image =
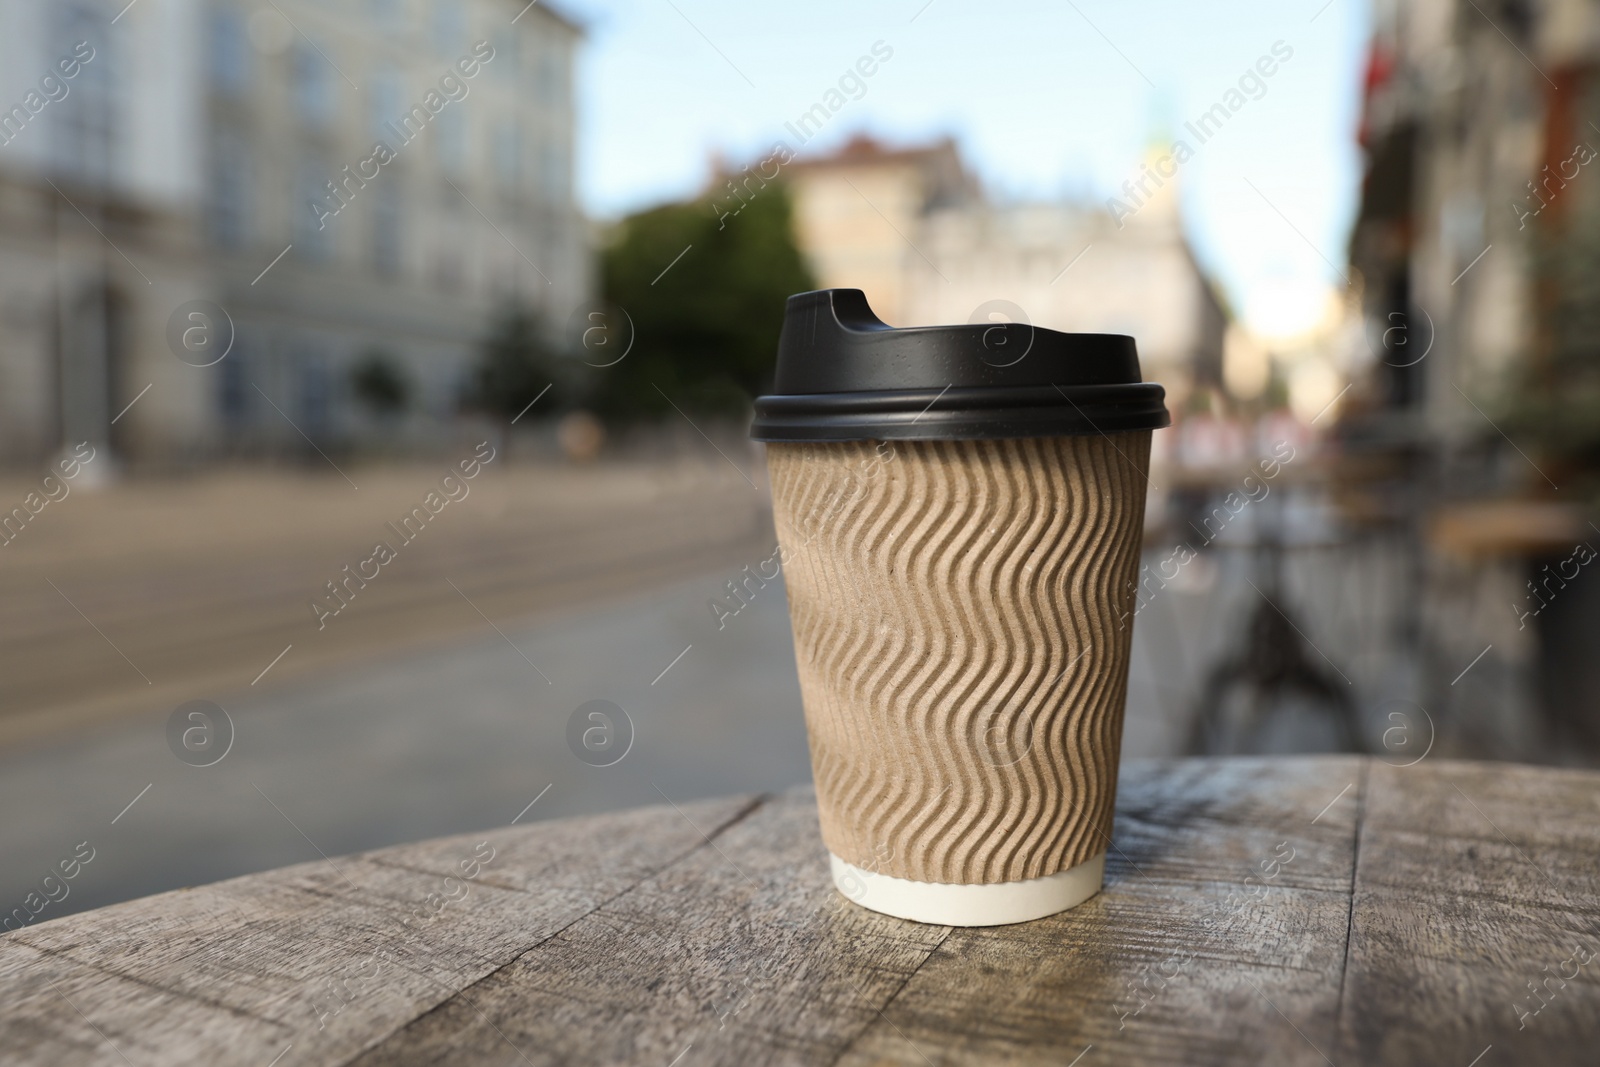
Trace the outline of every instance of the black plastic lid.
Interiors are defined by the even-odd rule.
[[[1161,385],[1141,381],[1134,339],[1124,335],[1064,333],[1015,322],[892,329],[875,316],[860,289],[832,289],[789,296],[779,343],[774,393],[757,399],[751,437],[767,442],[988,439],[1067,435],[1155,429],[1171,424]]]

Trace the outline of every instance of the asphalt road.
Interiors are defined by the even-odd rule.
[[[582,467],[497,460],[450,484],[459,500],[440,492],[449,463],[349,468],[349,482],[329,468],[300,471],[240,468],[78,489],[44,509],[0,550],[0,745],[82,730],[260,682],[269,685],[487,629],[488,625],[626,596],[708,568],[738,567],[772,539],[769,504],[732,464],[714,454]],[[23,500],[33,482],[0,480],[0,503]],[[379,564],[373,550],[380,541],[395,555]],[[759,475],[759,461],[740,455],[745,467]]]
[[[809,779],[808,755],[782,588],[774,585],[719,632],[706,603],[729,575],[714,571],[597,609],[556,613],[540,621],[334,671],[262,692],[244,686],[217,699],[234,727],[232,747],[212,766],[190,766],[169,745],[166,714],[142,715],[82,738],[14,747],[0,754],[0,899],[9,911],[86,840],[95,854],[37,921],[161,890],[388,844],[492,826],[727,793],[780,789]],[[568,723],[581,704],[610,700],[632,725],[632,745],[612,764],[627,731],[621,716],[582,721],[599,753],[568,745]]]

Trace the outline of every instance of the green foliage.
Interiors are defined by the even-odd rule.
[[[633,323],[636,341],[626,360],[594,372],[592,405],[603,414],[624,419],[673,413],[667,397],[684,409],[713,414],[737,414],[747,409],[750,399],[770,387],[786,296],[816,287],[793,239],[789,198],[780,183],[753,189],[741,212],[720,218],[707,201],[663,206],[626,218],[602,258],[603,287],[607,301],[625,310]]]
[[[379,417],[392,417],[401,413],[408,407],[412,392],[410,380],[392,356],[381,349],[371,349],[351,369],[350,382],[355,398],[373,414]]]
[[[1190,392],[1185,401],[1184,410],[1185,415],[1211,415],[1217,404],[1211,388],[1201,387]]]
[[[1290,404],[1290,390],[1288,380],[1276,359],[1270,362],[1269,378],[1260,401],[1262,411],[1274,411],[1288,408]]]
[[[503,310],[481,345],[473,392],[469,399],[471,406],[508,420],[515,418],[549,386],[570,376],[572,361],[563,358],[550,341],[541,321],[533,311],[521,305],[512,305]]]

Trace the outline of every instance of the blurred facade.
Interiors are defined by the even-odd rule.
[[[1427,344],[1431,332],[1442,357],[1430,361],[1387,350],[1377,386],[1380,406],[1423,414],[1413,429],[1450,436],[1475,431],[1480,422],[1453,384],[1490,385],[1525,353],[1533,322],[1530,232],[1511,209],[1540,167],[1548,138],[1543,77],[1532,59],[1517,51],[1538,53],[1532,4],[1491,4],[1492,16],[1456,0],[1379,3],[1365,79],[1365,102],[1360,138],[1369,158],[1360,215],[1351,244],[1351,260],[1365,281],[1364,304],[1381,349],[1386,330],[1390,349]]]
[[[822,288],[850,287],[863,289],[878,316],[893,325],[910,325],[908,259],[917,256],[916,244],[929,215],[935,212],[971,210],[983,200],[978,182],[965,168],[954,141],[948,139],[926,146],[892,149],[860,134],[830,155],[793,161],[787,169],[794,197],[796,237]]]
[[[384,364],[419,426],[454,412],[479,341],[498,306],[520,300],[558,320],[593,290],[586,227],[573,198],[573,57],[581,29],[546,6],[487,0],[366,0],[332,6],[301,0],[151,0],[133,5],[91,0],[0,0],[0,449],[12,457],[35,456],[77,439],[108,442],[130,457],[166,457],[349,441],[403,427],[360,404],[350,378],[357,364]]]
[[[829,156],[791,163],[798,238],[822,286],[863,288],[878,316],[895,325],[1014,320],[1018,313],[1033,325],[1067,331],[1136,335],[1145,376],[1166,386],[1177,408],[1194,388],[1220,385],[1225,316],[1214,292],[1195,261],[1182,230],[1175,182],[1166,184],[1136,215],[1119,223],[1100,210],[1064,203],[995,204],[986,199],[950,140],[919,148],[891,149],[860,135]]]
[[[1600,453],[1600,354],[1594,339],[1600,298],[1600,127],[1600,9],[1579,0],[1473,3],[1466,0],[1390,0],[1376,5],[1360,137],[1369,161],[1350,256],[1362,282],[1366,342],[1377,361],[1344,431],[1354,512],[1406,527],[1418,553],[1407,579],[1412,605],[1403,631],[1423,666],[1442,661],[1433,707],[1453,718],[1482,754],[1573,759],[1600,750],[1600,670],[1592,657],[1593,635],[1600,626],[1600,588],[1578,562],[1600,545],[1595,526]],[[1449,676],[1476,654],[1476,686],[1454,686]]]

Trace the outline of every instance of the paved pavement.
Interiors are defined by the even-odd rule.
[[[216,697],[236,728],[231,751],[211,767],[188,766],[169,749],[165,714],[142,716],[75,741],[16,746],[0,755],[0,902],[12,909],[85,840],[95,852],[62,902],[50,904],[39,920],[156,891],[397,842],[510,823],[736,792],[780,789],[809,779],[809,765],[785,603],[775,584],[718,632],[706,602],[730,575],[714,572],[597,609],[565,613],[394,658],[291,682],[264,693],[246,688]],[[635,730],[631,749],[611,766],[591,766],[569,748],[567,722],[579,705],[598,698],[622,707]]]
[[[768,500],[719,456],[573,466],[495,461],[473,479],[445,478],[446,464],[348,467],[359,491],[333,472],[229,467],[192,476],[130,480],[94,491],[79,489],[45,509],[0,550],[0,745],[77,731],[247,685],[271,666],[263,684],[274,684],[485,629],[485,619],[502,622],[636,592],[744,557],[772,539]],[[0,480],[0,501],[23,500],[32,483]],[[385,560],[374,551],[380,541],[395,555]]]

